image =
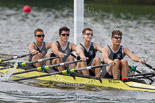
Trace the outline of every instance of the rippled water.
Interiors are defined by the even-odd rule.
[[[0,32],[1,30],[0,39],[1,37],[0,46],[0,53],[9,54],[17,54],[15,55],[24,54],[28,54],[28,44],[34,41],[33,36],[33,31],[38,27],[43,29],[46,35],[45,40],[49,42],[53,42],[58,39],[58,31],[60,27],[65,26],[69,27],[71,29],[71,33],[70,40],[74,39],[73,38],[73,11],[66,8],[61,11],[53,9],[44,9],[32,8],[32,13],[28,14],[23,13],[22,10],[16,9],[11,9],[3,7],[0,7]],[[18,102],[45,102],[49,103],[53,102],[82,103],[88,102],[92,103],[96,102],[113,103],[124,103],[139,102],[144,103],[148,102],[152,103],[155,102],[154,97],[155,99],[154,93],[142,92],[133,91],[111,90],[88,91],[84,90],[66,90],[51,88],[42,88],[24,85],[24,84],[15,83],[1,82],[0,85],[0,102],[13,102],[11,101]],[[155,21],[148,18],[150,14],[142,16],[137,19],[132,19],[133,14],[121,14],[121,18],[116,18],[114,14],[110,13],[104,13],[103,11],[97,12],[89,11],[85,11],[85,27],[91,27],[94,31],[94,37],[93,41],[97,42],[103,46],[107,45],[107,44],[111,43],[110,37],[111,33],[114,29],[119,29],[123,32],[124,36],[123,37],[122,44],[130,48],[130,50],[140,57],[146,59],[146,62],[154,66],[155,58],[155,53],[154,55],[155,47],[155,43],[154,41],[155,37],[154,32],[155,34]],[[150,71],[147,67],[139,63],[135,63],[128,59],[130,64],[137,65],[139,70]],[[131,16],[131,19],[125,19],[126,16]]]
[[[93,91],[75,90],[66,90],[50,88],[42,88],[29,86],[21,84],[13,83],[2,82],[0,86],[0,101],[7,101],[13,103],[10,101],[19,102],[17,103],[24,102],[32,102],[36,103],[40,102],[53,103],[57,102],[64,103],[62,102],[71,103],[87,103],[85,102],[94,103],[132,103],[136,102],[145,103],[149,101],[151,103],[152,103],[155,101],[154,97],[155,99],[154,93],[142,92],[132,91],[114,90],[107,90]]]

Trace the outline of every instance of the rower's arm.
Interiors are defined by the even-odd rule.
[[[109,64],[113,62],[114,61],[110,59],[109,56],[109,50],[107,46],[105,46],[102,50],[102,57],[104,62]]]
[[[76,51],[76,45],[73,43],[70,44],[71,48],[71,51]]]
[[[51,47],[52,50],[52,43],[46,42],[46,47],[48,51]]]
[[[34,54],[32,55],[37,54],[38,51],[35,49],[35,45],[32,43],[30,44],[29,45],[29,53],[30,53]]]
[[[63,58],[64,57],[64,53],[63,53],[59,51],[57,42],[54,42],[52,45],[52,47],[51,52],[52,52],[56,55]]]
[[[141,59],[134,54],[130,52],[130,51],[127,47],[123,47],[124,50],[123,50],[125,54],[126,55],[132,60],[136,62],[145,63],[145,60]]]
[[[96,43],[94,43],[94,45],[97,51],[102,52],[103,50],[103,48],[101,47],[102,46]]]

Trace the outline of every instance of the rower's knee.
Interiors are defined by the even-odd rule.
[[[83,67],[87,66],[87,62],[80,62],[81,67]]]
[[[122,59],[121,62],[122,65],[128,65],[128,63],[126,59]]]
[[[101,61],[99,57],[95,57],[94,60],[96,62],[100,62]]]
[[[129,71],[128,64],[127,60],[123,59],[121,61],[122,69]]]
[[[61,63],[61,59],[59,58],[55,58],[56,64],[60,64]]]
[[[120,60],[119,59],[115,59],[114,62],[117,64],[115,65],[120,65]]]
[[[68,59],[68,61],[74,61],[74,57],[73,56],[69,56]]]
[[[32,57],[32,61],[35,61],[39,59],[42,59],[42,56],[40,55],[36,55]]]
[[[91,65],[100,65],[101,63],[101,61],[99,57],[95,57]]]
[[[51,56],[51,54],[49,53],[45,55],[45,58],[50,58]]]

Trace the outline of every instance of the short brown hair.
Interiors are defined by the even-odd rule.
[[[83,35],[86,31],[86,30],[93,31],[91,28],[86,28],[82,31]]]
[[[116,30],[112,31],[112,37],[114,37],[116,35],[122,36],[124,34],[119,30]]]
[[[59,29],[59,35],[61,35],[62,31],[66,31],[70,32],[70,29],[66,27],[63,27]]]
[[[34,31],[34,35],[36,35],[36,32],[43,32],[43,30],[39,28],[38,28]]]

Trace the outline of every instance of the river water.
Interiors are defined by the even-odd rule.
[[[72,41],[73,39],[73,9],[65,8],[61,10],[51,9],[45,9],[37,7],[32,7],[31,13],[27,14],[23,13],[21,9],[4,7],[0,7],[0,32],[1,30],[0,39],[1,37],[0,46],[0,54],[11,54],[20,55],[28,53],[28,45],[34,40],[33,35],[33,31],[37,28],[42,28],[46,34],[45,40],[52,43],[58,39],[58,31],[60,27],[66,26],[71,29],[71,35],[69,40]],[[93,41],[94,41],[104,46],[111,43],[110,37],[111,33],[114,29],[120,29],[123,33],[122,44],[128,47],[134,53],[138,56],[145,59],[148,64],[154,66],[155,58],[155,41],[154,43],[155,35],[155,21],[152,19],[150,19],[150,15],[154,19],[155,15],[150,14],[146,14],[135,19],[133,14],[127,13],[120,13],[121,17],[116,17],[113,13],[109,13],[102,11],[95,11],[88,9],[85,12],[85,27],[91,27],[94,31],[94,37]],[[62,102],[71,103],[83,103],[87,102],[92,103],[96,102],[101,103],[128,103],[139,102],[144,103],[148,102],[151,103],[155,102],[155,97],[154,93],[143,92],[135,91],[111,90],[82,90],[74,89],[70,90],[54,88],[42,88],[38,87],[30,86],[24,84],[5,82],[0,82],[0,102],[6,103],[13,102],[17,103],[26,102],[24,103],[31,102],[44,102],[48,103],[57,102],[64,103]],[[131,61],[128,57],[125,59],[129,60],[129,64],[138,66],[138,70],[147,72],[151,72],[151,70],[143,65],[139,63],[135,63]],[[101,55],[98,53],[100,57]]]

